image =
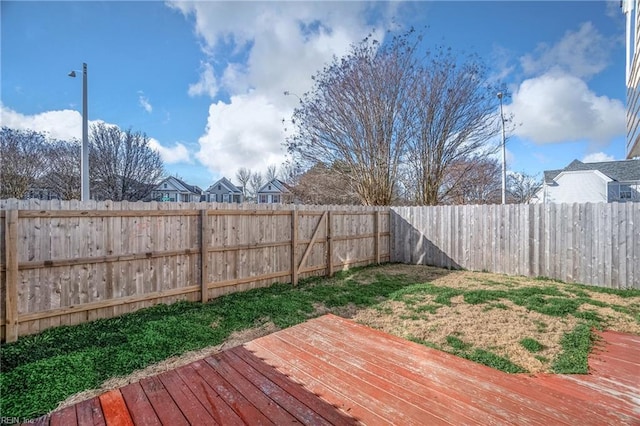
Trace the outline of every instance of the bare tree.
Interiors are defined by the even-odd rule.
[[[43,186],[58,195],[61,199],[65,200],[80,199],[81,193],[81,144],[77,141],[68,142],[66,141],[52,141],[48,148],[48,152],[49,166],[47,174],[43,176],[41,181]]]
[[[293,115],[293,122],[297,132],[287,140],[288,150],[299,160],[310,165],[318,163],[331,164],[339,162],[344,165],[343,176],[349,179],[362,204],[369,205],[387,205],[391,203],[402,156],[410,135],[413,111],[407,102],[414,90],[416,60],[414,54],[417,44],[411,41],[411,32],[400,36],[393,37],[391,41],[382,45],[369,37],[351,48],[350,52],[340,59],[336,58],[314,77],[315,83],[311,92],[304,94]]]
[[[244,167],[241,167],[236,173],[236,178],[238,182],[239,182],[242,189],[243,195],[243,197],[247,198],[247,190],[248,184],[251,178],[251,170]]]
[[[535,175],[530,175],[524,172],[508,172],[507,177],[507,190],[509,195],[510,201],[514,203],[529,203],[539,189],[541,188],[542,184],[541,180]]]
[[[319,162],[301,175],[298,180],[298,184],[292,189],[297,199],[306,204],[328,205],[335,204],[341,205],[348,204],[359,204],[359,196],[350,187],[351,180],[345,177],[345,173],[339,170],[341,166],[337,163],[329,167]]]
[[[479,59],[472,56],[461,62],[449,49],[439,48],[433,53],[429,53],[418,71],[416,89],[411,100],[416,106],[420,116],[416,122],[416,133],[408,146],[407,161],[413,169],[417,184],[416,203],[423,205],[435,205],[439,203],[443,182],[449,168],[458,161],[479,155],[486,156],[487,142],[499,129],[496,113],[496,90],[487,84],[486,69]]]
[[[267,169],[265,177],[267,182],[272,180],[278,178],[278,170],[276,165],[274,164],[270,164]]]
[[[46,171],[48,161],[46,157],[47,147],[47,140],[44,134],[29,130],[17,130],[3,127],[0,131],[0,198],[24,198]]]
[[[103,199],[136,201],[145,198],[153,189],[163,174],[163,164],[159,154],[149,146],[149,139],[146,134],[129,130],[123,131],[117,127],[101,123],[91,128],[90,171],[92,198]]]
[[[449,165],[442,183],[440,187],[439,202],[447,204],[492,204],[499,203],[501,199],[501,165],[496,159],[489,157],[473,157],[466,159],[459,159]]]
[[[297,163],[294,161],[286,160],[281,166],[281,177],[284,182],[293,187],[297,185],[301,176],[303,172]]]
[[[257,193],[263,185],[264,181],[261,172],[254,172],[251,177],[249,184],[249,189],[250,191],[249,198],[257,202]]]

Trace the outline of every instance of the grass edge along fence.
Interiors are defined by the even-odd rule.
[[[0,300],[5,313],[0,320],[3,341],[14,342],[21,335],[36,333],[51,327],[76,324],[100,318],[108,318],[160,303],[172,303],[178,300],[205,301],[221,295],[280,282],[296,284],[300,278],[315,275],[331,275],[338,269],[390,261],[389,209],[385,208],[350,206],[276,206],[193,203],[112,203],[47,202],[3,200],[0,212],[0,277],[2,281]]]

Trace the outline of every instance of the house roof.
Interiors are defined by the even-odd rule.
[[[636,181],[640,181],[640,160],[631,160],[585,163],[575,160],[563,169],[544,171],[544,180],[548,183],[554,180],[561,172],[570,171],[584,171],[597,170],[613,180],[621,182]]]
[[[266,192],[271,193],[291,193],[291,187],[285,183],[280,180],[276,178],[268,182],[259,189],[258,193],[262,193]],[[275,188],[271,190],[267,189],[270,185]]]
[[[220,184],[224,186],[228,191],[239,194],[242,194],[242,190],[235,185],[228,179],[225,177],[223,177],[217,181],[210,186],[207,190],[206,192],[210,192],[214,191],[216,186]]]
[[[200,195],[202,194],[202,189],[195,185],[190,185],[178,178],[173,176],[171,176],[162,180],[155,188],[160,188],[161,185],[166,182],[171,181],[174,187],[181,192],[189,192]]]

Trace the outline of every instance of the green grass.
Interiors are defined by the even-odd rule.
[[[526,373],[525,369],[505,358],[488,351],[477,348],[470,354],[462,354],[462,356],[472,361],[509,373]]]
[[[594,340],[594,336],[591,332],[590,324],[582,323],[577,326],[574,330],[564,336],[561,341],[562,349],[561,353],[552,364],[552,371],[556,373],[565,374],[586,374],[588,371],[588,355],[593,345]]]
[[[330,309],[337,309],[349,305],[360,307],[373,306],[408,285],[406,278],[390,277],[378,275],[375,281],[363,286],[351,277],[360,270],[353,269],[326,280],[316,278],[301,282],[296,288],[283,284],[220,297],[207,304],[180,302],[170,305],[160,305],[115,318],[99,320],[74,326],[64,326],[47,330],[40,334],[22,337],[17,342],[3,345],[0,350],[0,399],[3,416],[27,418],[34,418],[55,408],[59,402],[80,391],[98,387],[108,378],[125,375],[172,356],[222,343],[232,332],[258,326],[270,320],[280,329],[303,322],[314,315],[314,305],[322,304]]]
[[[524,347],[527,350],[532,353],[536,353],[541,351],[544,347],[542,344],[535,339],[531,338],[525,338],[519,341],[520,345]]]
[[[459,351],[465,351],[471,347],[470,343],[466,343],[459,338],[453,335],[446,336],[446,340],[449,346],[451,346],[454,350]]]

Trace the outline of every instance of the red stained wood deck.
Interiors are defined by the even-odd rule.
[[[83,425],[175,425],[306,424],[435,425],[439,424],[598,425],[640,425],[640,337],[612,332],[601,333],[602,341],[589,359],[591,373],[587,375],[511,375],[365,327],[332,315],[326,315],[154,377],[148,378],[56,412],[39,420],[40,424]]]

